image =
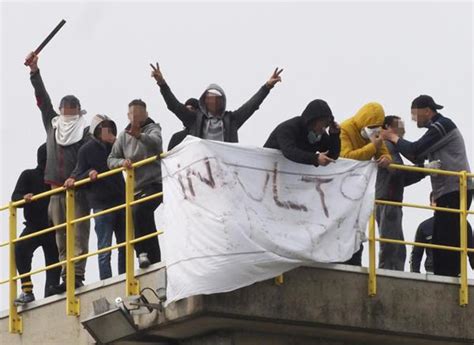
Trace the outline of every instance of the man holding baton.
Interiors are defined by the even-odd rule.
[[[67,188],[73,187],[75,181],[71,176],[77,162],[77,155],[80,148],[89,136],[86,120],[83,116],[86,112],[82,110],[79,99],[71,94],[62,98],[59,106],[60,114],[55,111],[50,98],[43,83],[38,66],[38,55],[33,52],[26,57],[26,63],[30,68],[30,79],[35,91],[37,103],[42,115],[43,123],[47,136],[47,158],[44,178],[46,184],[50,185],[52,189],[63,186]],[[66,207],[65,192],[50,196],[49,214],[54,225],[63,224],[66,219]],[[88,253],[89,231],[89,220],[75,224],[75,248],[74,257]],[[89,214],[89,208],[84,191],[78,190],[75,194],[75,217],[79,218]],[[56,240],[59,252],[59,261],[66,260],[66,234],[65,229],[58,229],[56,233]],[[76,287],[82,286],[84,281],[86,260],[75,261],[75,283]],[[61,275],[63,283],[50,289],[52,293],[63,293],[66,289],[65,279],[67,274],[63,265]]]

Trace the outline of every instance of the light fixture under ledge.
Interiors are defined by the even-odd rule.
[[[138,329],[129,313],[121,308],[116,307],[97,315],[95,315],[81,322],[83,326],[96,341],[99,344],[106,344],[129,336],[137,333]]]

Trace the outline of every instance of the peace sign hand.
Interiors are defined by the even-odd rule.
[[[152,77],[156,80],[159,85],[163,85],[166,84],[166,83],[162,74],[160,70],[158,62],[156,64],[156,68],[154,65],[150,63],[151,69],[152,67],[151,77]]]
[[[277,67],[270,78],[266,83],[268,87],[273,88],[277,82],[281,82],[282,78],[281,80],[280,74],[282,73],[283,69],[280,69],[279,71],[278,67]]]

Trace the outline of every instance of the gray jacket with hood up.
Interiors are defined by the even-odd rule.
[[[197,137],[204,138],[204,129],[209,117],[204,101],[207,91],[212,89],[220,92],[223,96],[224,100],[224,104],[221,115],[224,129],[224,142],[238,142],[238,130],[253,114],[259,107],[268,94],[271,88],[265,84],[258,91],[254,96],[235,111],[226,111],[226,96],[222,88],[216,84],[212,84],[208,86],[199,99],[200,105],[200,109],[196,112],[190,111],[185,105],[178,101],[168,85],[158,85],[169,110],[173,112],[182,122],[187,129],[189,129],[189,134]]]

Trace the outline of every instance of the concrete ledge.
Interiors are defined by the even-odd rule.
[[[276,286],[273,280],[264,281],[229,293],[195,296],[171,304],[161,312],[156,311],[133,317],[140,330],[139,334],[117,343],[125,345],[159,342],[163,344],[225,344],[240,345],[269,343],[263,339],[275,339],[275,344],[427,344],[472,344],[474,340],[474,329],[470,325],[474,317],[474,304],[461,309],[458,304],[459,279],[455,278],[384,270],[377,270],[378,294],[370,299],[367,294],[368,277],[367,269],[339,264],[317,264],[310,267],[303,267],[284,274],[284,285]],[[4,311],[0,317],[0,344],[66,344],[75,338],[75,344],[92,344],[93,340],[82,327],[80,321],[89,317],[92,311],[92,301],[104,296],[112,302],[116,296],[125,296],[124,275],[88,285],[76,291],[81,300],[81,317],[65,316],[65,295],[54,296],[36,302],[21,310],[25,331],[22,335],[8,334],[8,313]],[[161,263],[136,273],[142,287],[158,288],[159,272],[165,265]],[[470,281],[469,293],[474,295],[474,287]]]

